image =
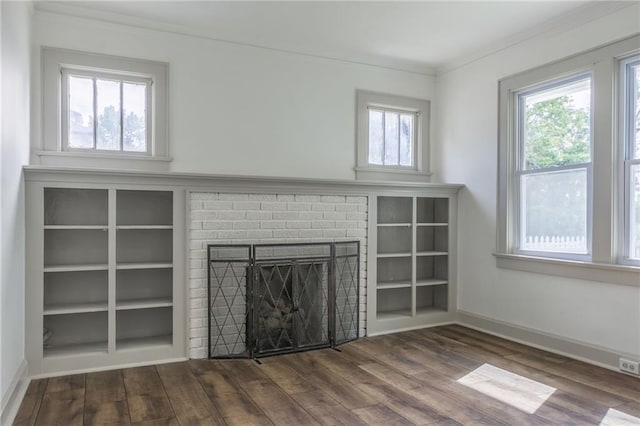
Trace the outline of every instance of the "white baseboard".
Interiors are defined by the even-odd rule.
[[[623,357],[633,360],[638,359],[638,354],[619,353],[613,352],[610,349],[546,332],[512,324],[466,311],[458,310],[458,324],[490,334],[550,352],[619,372],[619,358]]]
[[[0,415],[0,425],[8,425],[12,424],[30,382],[27,372],[27,364],[26,360],[23,360],[14,377],[5,395],[2,396]]]

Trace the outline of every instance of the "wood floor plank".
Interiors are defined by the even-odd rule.
[[[225,421],[229,418],[249,417],[254,418],[265,417],[264,413],[246,393],[235,380],[230,372],[223,370],[218,372],[214,372],[200,376],[199,381],[209,398]]]
[[[84,409],[84,424],[130,424],[131,420],[129,410],[123,378],[121,369],[103,372],[89,373],[86,376],[85,402]]]
[[[37,379],[30,382],[15,418],[13,424],[19,426],[31,426],[35,424],[36,420],[47,385],[48,379]]]
[[[298,393],[311,391],[316,389],[313,385],[308,382],[294,370],[290,367],[279,363],[270,363],[261,365],[260,369],[282,389],[288,394]]]
[[[68,426],[83,425],[84,388],[77,389],[47,392],[44,393],[43,399],[35,425],[53,425]]]
[[[372,406],[352,410],[366,425],[378,425],[382,426],[393,425],[413,425],[415,424],[388,407],[381,404],[377,404]]]
[[[367,424],[353,412],[338,403],[333,405],[317,405],[307,408],[307,411],[317,420],[319,424],[329,426],[337,425],[352,426],[366,426]]]
[[[182,425],[225,425],[222,417],[209,399],[202,386],[195,377],[187,364],[183,363],[175,363],[158,365],[156,368],[176,417],[177,421]]]
[[[312,417],[276,385],[270,380],[257,380],[241,384],[247,393],[253,400],[275,424],[318,424]]]
[[[147,367],[139,367],[122,370],[124,383],[127,395],[131,423],[150,422],[157,421],[170,422],[175,416],[173,409],[170,404],[159,376],[155,367],[151,366]]]
[[[56,392],[72,390],[81,389],[85,389],[85,382],[86,374],[79,374],[73,375],[49,378],[47,384],[45,392]]]

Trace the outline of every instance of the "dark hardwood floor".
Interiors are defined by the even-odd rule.
[[[14,424],[19,425],[141,424],[148,425],[304,425],[315,424],[338,425],[480,425],[597,425],[601,423],[609,425],[640,424],[640,379],[628,376],[498,338],[459,326],[454,325],[384,336],[364,338],[340,347],[340,352],[329,349],[261,359],[262,364],[247,360],[212,361],[202,360],[35,380],[30,385]]]

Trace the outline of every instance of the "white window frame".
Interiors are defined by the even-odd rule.
[[[635,266],[640,266],[640,259],[631,259],[631,250],[630,231],[634,225],[631,216],[632,189],[631,174],[631,168],[635,165],[640,166],[640,158],[632,159],[634,137],[631,135],[634,119],[633,100],[628,96],[631,77],[629,71],[632,66],[640,66],[640,51],[619,61],[619,112],[619,136],[621,143],[619,169],[621,210],[620,221],[625,224],[621,229],[620,241],[621,245],[619,249],[621,255],[619,259],[620,263]]]
[[[428,181],[431,175],[429,168],[430,101],[420,99],[361,90],[357,90],[357,130],[355,179],[370,180],[423,181]],[[414,115],[413,144],[412,154],[413,158],[413,166],[387,165],[377,165],[369,163],[369,112],[370,108],[378,110],[399,113],[410,113]]]
[[[42,84],[42,150],[36,152],[42,165],[77,166],[77,165],[123,169],[168,170],[170,162],[168,136],[168,63],[120,57],[47,47],[41,49]],[[68,74],[75,75],[147,83],[146,144],[147,152],[140,152],[117,150],[103,150],[92,148],[73,148],[68,146]]]
[[[593,187],[593,113],[590,114],[590,162],[560,166],[555,166],[531,170],[523,170],[524,140],[523,131],[521,127],[524,110],[522,103],[522,97],[543,90],[550,89],[589,77],[591,84],[591,111],[593,111],[593,77],[591,72],[580,72],[575,74],[545,82],[513,92],[513,129],[512,142],[515,146],[515,175],[513,208],[514,212],[514,237],[513,252],[519,254],[533,256],[587,261],[591,259],[592,245]],[[587,249],[585,254],[567,252],[539,251],[522,248],[522,223],[524,219],[522,208],[522,180],[524,176],[552,172],[557,172],[584,169],[587,174],[587,209],[586,213],[587,233],[586,237]]]
[[[619,152],[622,147],[619,135],[619,112],[618,85],[620,60],[638,51],[640,44],[640,35],[636,35],[512,76],[499,80],[498,184],[496,250],[495,254],[497,266],[502,268],[625,285],[640,286],[640,266],[621,263],[621,238],[625,231],[624,212],[620,199],[623,192],[624,173]],[[592,73],[592,147],[591,256],[587,258],[577,258],[573,256],[551,256],[547,253],[522,252],[518,250],[518,203],[516,187],[517,153],[514,124],[515,99],[514,94],[537,85],[585,73]]]

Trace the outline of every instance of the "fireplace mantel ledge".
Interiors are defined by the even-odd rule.
[[[123,184],[158,185],[185,187],[194,189],[248,192],[261,192],[270,191],[291,192],[303,190],[313,193],[320,193],[329,190],[333,192],[338,191],[347,194],[360,194],[375,191],[412,192],[418,190],[431,190],[448,194],[455,193],[465,185],[448,183],[364,181],[329,179],[263,176],[233,175],[179,172],[128,171],[105,169],[67,168],[44,166],[23,166],[25,181],[44,181],[75,182]]]

